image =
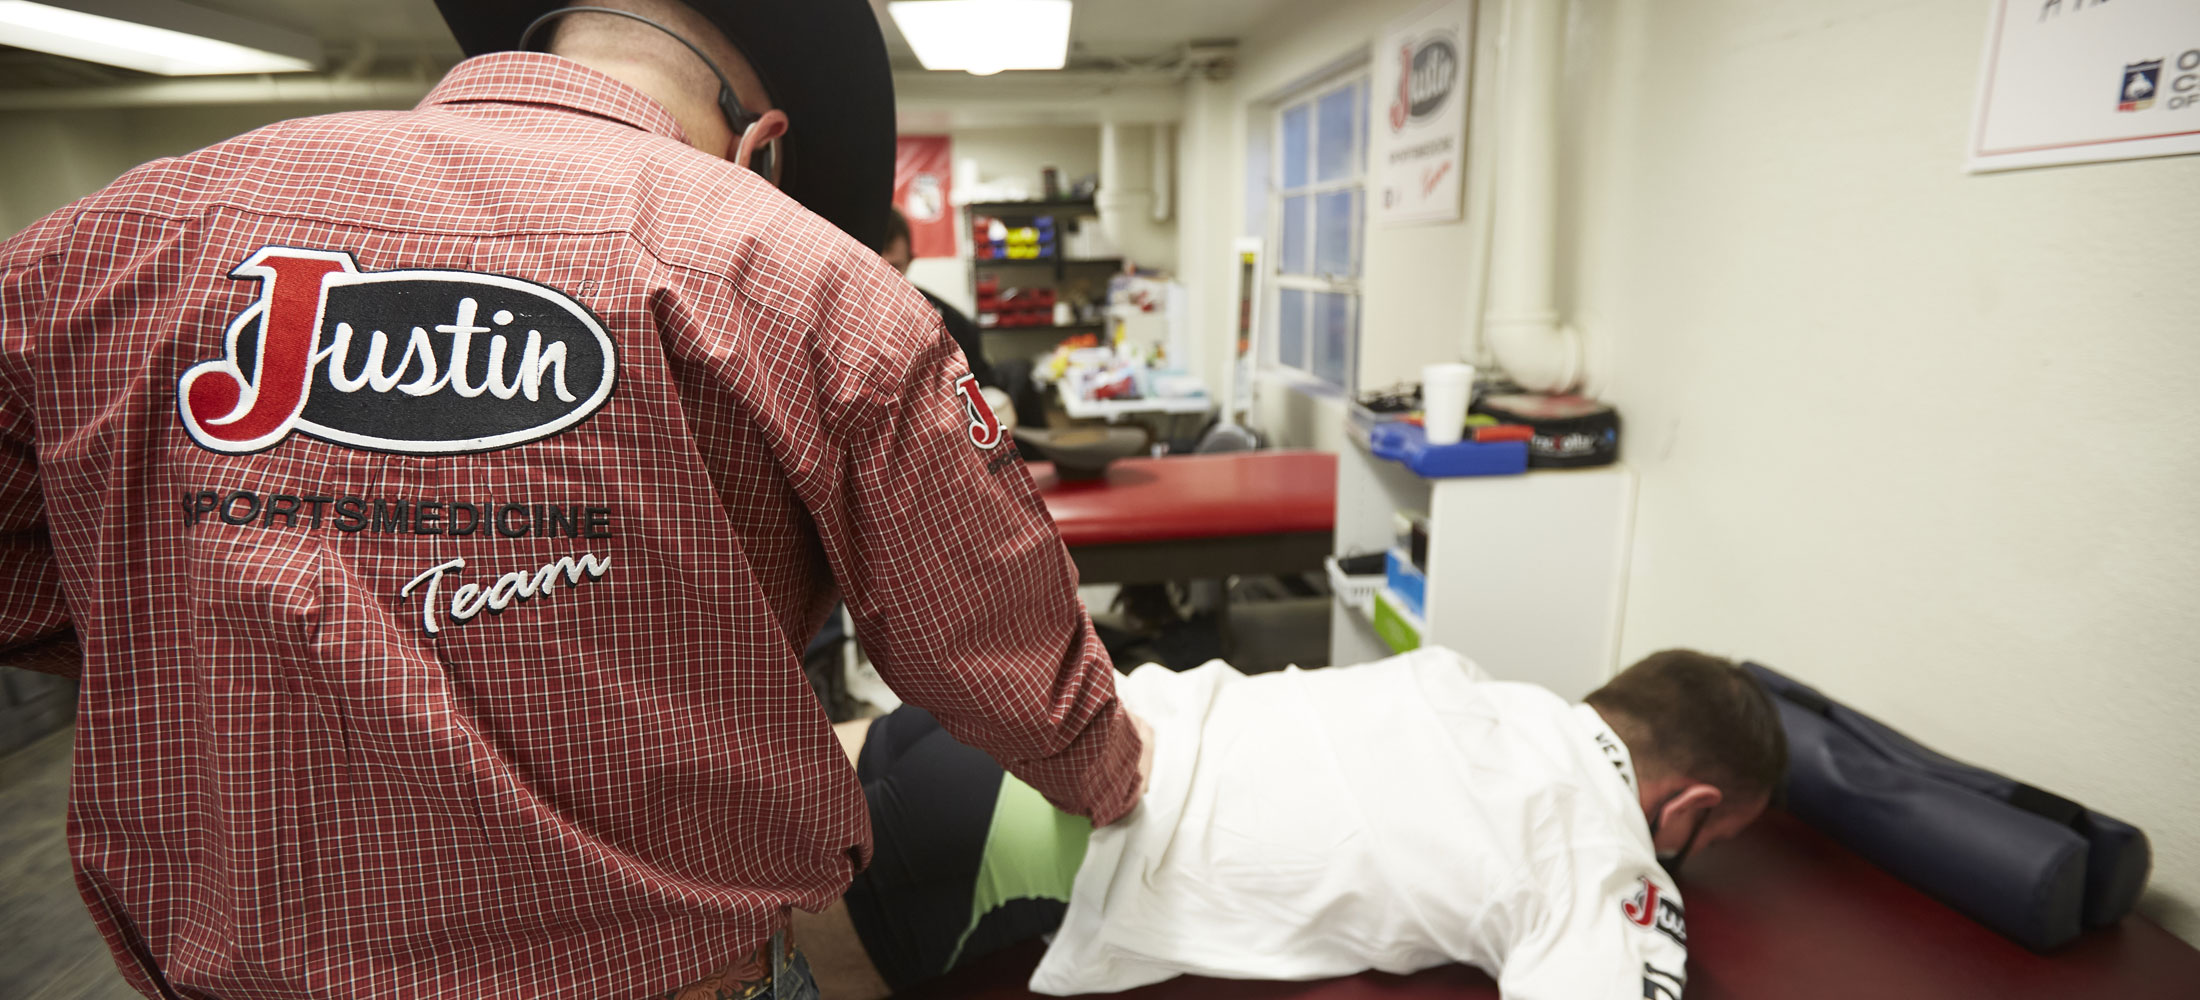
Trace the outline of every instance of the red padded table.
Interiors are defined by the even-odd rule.
[[[1324,452],[1274,450],[1160,458],[1125,458],[1109,464],[1104,480],[1061,481],[1050,463],[1034,462],[1028,468],[1077,565],[1084,583],[1141,583],[1242,574],[1319,572],[1332,547],[1337,456]]]
[[[1691,946],[1687,1000],[2065,1000],[2100,997],[2121,1000],[2192,1000],[2200,995],[2200,953],[2144,918],[2132,917],[2046,957],[2030,952],[1906,886],[1786,813],[1772,813],[1736,840],[1710,847],[1691,859],[1683,877]],[[1132,1000],[1496,1000],[1499,994],[1489,978],[1464,966],[1446,966],[1403,977],[1374,973],[1314,982],[1243,982],[1184,977],[1119,995]],[[991,956],[904,997],[998,999],[1034,997],[1023,986],[1043,949],[1035,943]]]

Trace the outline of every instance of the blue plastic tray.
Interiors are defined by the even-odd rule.
[[[1369,430],[1369,450],[1376,457],[1397,461],[1422,477],[1438,478],[1519,474],[1527,470],[1528,442],[1516,441],[1480,443],[1466,441],[1449,445],[1429,445],[1422,427],[1403,423],[1382,423]]]

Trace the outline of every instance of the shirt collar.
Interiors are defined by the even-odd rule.
[[[1587,704],[1578,704],[1572,707],[1576,716],[1596,747],[1599,757],[1610,764],[1627,790],[1629,801],[1638,803],[1640,794],[1630,751],[1595,708]]]
[[[511,103],[550,106],[606,118],[651,133],[686,142],[684,131],[664,106],[632,86],[571,59],[545,53],[512,51],[491,53],[467,59],[452,69],[421,102],[419,107],[468,103]]]

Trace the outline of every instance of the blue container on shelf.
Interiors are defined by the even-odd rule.
[[[1413,565],[1409,557],[1400,550],[1394,548],[1386,551],[1385,570],[1385,587],[1416,617],[1426,621],[1425,602],[1426,576]]]
[[[1423,427],[1400,422],[1384,422],[1368,429],[1369,452],[1376,457],[1400,462],[1422,477],[1433,478],[1520,474],[1527,470],[1528,444],[1522,441],[1490,442],[1482,443],[1467,441],[1446,445],[1429,445]]]

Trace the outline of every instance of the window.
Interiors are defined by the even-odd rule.
[[[1277,110],[1268,217],[1271,221],[1271,281],[1274,327],[1272,362],[1350,391],[1354,386],[1358,353],[1361,254],[1368,84],[1364,76],[1313,87],[1287,100]]]

